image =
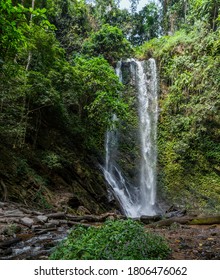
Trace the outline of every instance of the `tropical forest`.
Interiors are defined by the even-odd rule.
[[[0,0],[0,260],[171,260],[220,260],[220,0],[126,0]]]

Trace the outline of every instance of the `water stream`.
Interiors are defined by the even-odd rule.
[[[135,84],[138,108],[139,130],[140,167],[138,173],[138,184],[134,186],[130,183],[128,178],[123,175],[124,173],[118,162],[117,157],[119,149],[119,132],[116,126],[113,125],[111,129],[106,134],[106,144],[105,148],[106,152],[106,160],[104,170],[104,175],[106,180],[111,188],[111,190],[118,201],[125,215],[129,217],[138,217],[142,215],[155,215],[156,191],[156,174],[157,152],[156,140],[157,136],[158,103],[157,100],[157,76],[155,60],[151,58],[147,61],[138,61],[133,59],[129,61],[131,78]],[[123,82],[122,68],[123,66],[122,62],[119,62],[116,69],[116,72],[121,82]],[[113,120],[117,120],[117,116],[113,115]]]

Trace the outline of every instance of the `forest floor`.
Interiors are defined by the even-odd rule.
[[[78,220],[77,216],[69,215],[65,213],[57,212],[49,213],[28,209],[19,204],[11,203],[4,203],[0,202],[0,259],[46,259],[58,242],[66,236],[68,231],[75,224],[82,223],[89,225],[100,225],[100,222],[89,222],[85,220]],[[146,230],[162,235],[166,238],[172,250],[170,257],[173,260],[220,260],[220,224],[206,225],[182,225],[174,222],[171,226],[157,227],[146,226]],[[114,212],[113,213],[105,214],[100,218],[110,218],[114,219]],[[100,217],[92,215],[87,218],[98,219]]]
[[[220,224],[206,225],[186,225],[174,224],[168,227],[156,228],[150,230],[166,238],[172,250],[170,258],[174,260],[220,260]]]

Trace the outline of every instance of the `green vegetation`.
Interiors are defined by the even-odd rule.
[[[160,108],[158,140],[159,163],[158,167],[159,181],[159,191],[164,197],[184,207],[198,209],[202,211],[219,211],[220,199],[220,131],[219,102],[220,82],[219,77],[220,55],[220,2],[215,0],[195,0],[161,1],[161,8],[153,3],[146,4],[142,10],[137,12],[137,0],[130,0],[131,11],[119,9],[119,1],[96,0],[92,1],[76,0],[38,0],[6,0],[0,2],[0,155],[0,178],[1,198],[33,204],[46,208],[50,207],[52,194],[60,185],[77,195],[77,199],[89,205],[88,201],[99,201],[102,210],[106,196],[105,185],[96,167],[103,155],[104,133],[112,124],[111,115],[116,113],[135,135],[136,119],[131,85],[128,77],[125,87],[121,84],[113,69],[117,61],[134,55],[142,60],[153,56],[157,61],[160,83]],[[121,144],[125,152],[121,159],[122,164],[127,165],[127,170],[132,173],[134,162],[131,155],[137,154],[130,134],[125,132],[124,136],[130,141],[128,146],[121,136]],[[121,93],[127,90],[127,95]]]
[[[54,260],[58,259],[73,260],[128,260],[165,259],[169,256],[170,250],[166,242],[161,236],[146,232],[143,226],[137,222],[130,220],[122,221],[108,221],[99,228],[92,227],[86,228],[79,226],[71,231],[67,239],[60,244],[53,253],[50,258]]]
[[[175,14],[177,22],[185,21],[182,25],[174,25],[177,30],[172,36],[164,36],[159,39],[155,39],[146,43],[138,50],[141,56],[145,57],[153,55],[158,61],[160,77],[160,111],[158,140],[159,150],[159,178],[160,190],[165,193],[165,197],[185,207],[202,211],[219,211],[220,199],[220,120],[219,116],[220,108],[220,101],[219,97],[220,87],[219,71],[220,61],[220,33],[218,17],[219,5],[216,1],[190,1],[183,21],[183,15],[177,13],[183,9],[177,10],[176,4],[166,7]],[[179,5],[184,1],[178,1]]]
[[[39,206],[50,204],[50,197],[47,193],[50,185],[54,185],[53,174],[57,173],[66,180],[66,170],[76,169],[76,174],[82,168],[92,176],[87,167],[76,167],[76,162],[83,160],[85,165],[85,156],[90,153],[92,157],[103,151],[104,133],[111,124],[111,117],[114,112],[123,119],[128,117],[127,102],[121,98],[122,85],[119,81],[112,66],[122,55],[127,58],[133,49],[119,28],[101,24],[95,13],[92,6],[84,1],[15,1],[7,0],[0,3],[0,133],[1,141],[0,176],[7,187],[7,194],[3,192],[2,197],[27,203],[35,203]],[[96,186],[94,193],[98,196],[100,192],[100,186]],[[112,40],[118,43],[112,48]],[[66,184],[71,188],[70,179]],[[100,44],[104,51],[100,54]],[[91,188],[87,186],[89,194]],[[100,183],[104,185],[101,179]]]
[[[84,42],[82,52],[90,56],[98,56],[103,55],[104,58],[112,65],[116,65],[117,61],[121,59],[126,57],[130,57],[132,54],[132,49],[130,44],[124,36],[122,30],[116,27],[106,24],[102,26],[102,27],[98,32],[92,33],[90,38]]]

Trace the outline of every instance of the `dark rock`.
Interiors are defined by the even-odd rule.
[[[164,215],[166,219],[167,218],[178,217],[182,217],[186,215],[186,210],[176,210],[174,211],[168,212]]]
[[[0,257],[1,255],[0,259],[4,260],[4,256],[8,256],[8,255],[12,254],[12,248],[8,248],[3,250],[1,248],[0,251]]]
[[[178,211],[177,207],[173,205],[169,207],[166,211],[166,213],[174,212]]]
[[[56,219],[60,219],[65,218],[66,215],[65,212],[59,212],[57,213],[52,213],[47,215],[48,218]]]
[[[151,223],[156,222],[162,219],[162,216],[160,215],[150,216],[146,216],[144,215],[140,217],[140,221],[146,224],[147,224]]]
[[[0,203],[0,208],[3,208],[6,204],[7,203],[1,202]]]
[[[81,204],[80,200],[75,196],[74,196],[70,198],[67,204],[72,208],[78,208]]]

